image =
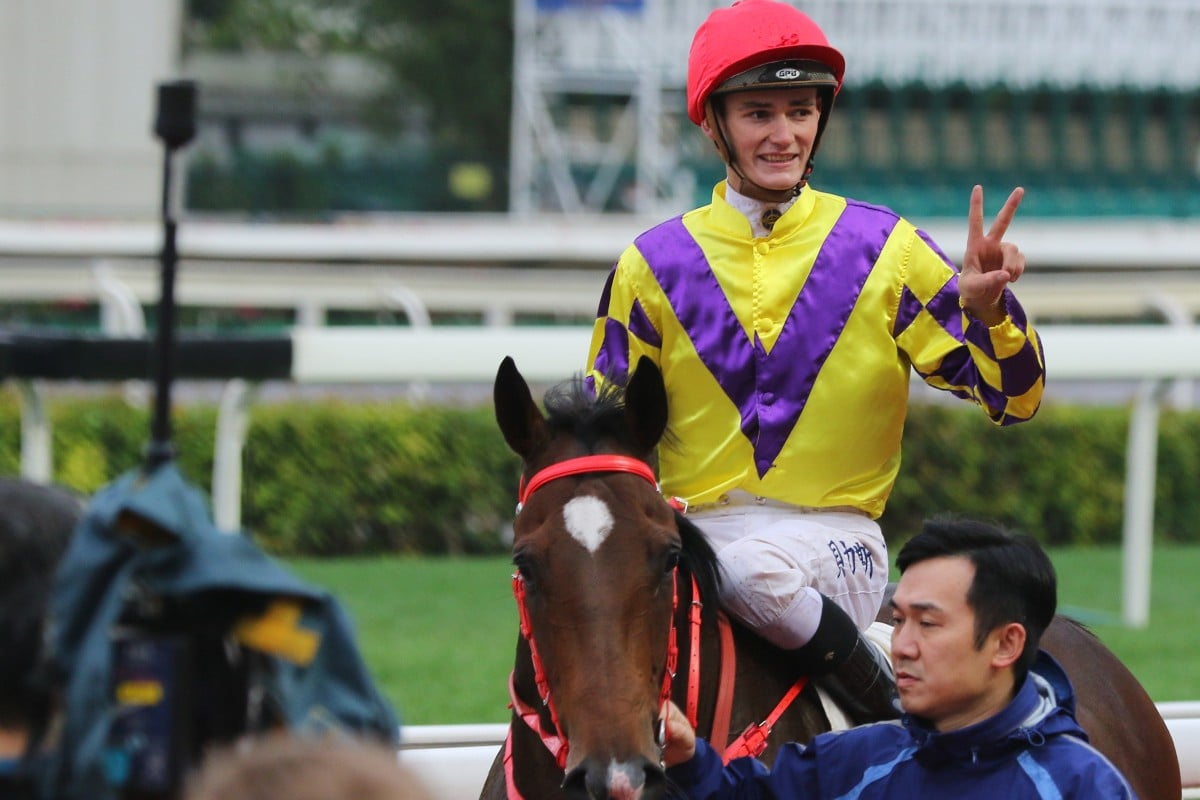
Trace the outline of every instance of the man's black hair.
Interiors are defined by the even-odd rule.
[[[44,616],[56,569],[83,510],[82,501],[65,490],[20,479],[0,478],[0,727],[12,729],[30,729],[40,722],[47,709],[46,693],[29,681],[40,656]]]
[[[1025,534],[1013,532],[993,523],[952,516],[941,516],[926,521],[921,531],[902,547],[896,559],[896,566],[902,574],[911,565],[938,557],[964,557],[974,565],[975,573],[966,601],[974,611],[976,647],[982,647],[988,634],[999,626],[1012,622],[1020,623],[1026,629],[1026,641],[1021,656],[1013,666],[1018,687],[1036,658],[1041,637],[1054,616],[1057,600],[1057,577],[1050,559],[1035,539]]]

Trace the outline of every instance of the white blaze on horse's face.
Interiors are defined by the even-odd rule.
[[[590,552],[594,554],[610,533],[614,524],[613,516],[605,503],[595,496],[581,496],[572,499],[562,508],[565,525],[570,535]]]

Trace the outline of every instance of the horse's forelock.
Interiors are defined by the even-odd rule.
[[[628,440],[624,412],[624,388],[614,381],[604,382],[596,393],[582,378],[578,377],[551,388],[543,398],[549,428],[556,433],[568,434],[591,446],[606,439],[626,445]]]

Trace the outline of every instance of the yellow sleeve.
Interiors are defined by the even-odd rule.
[[[587,378],[597,390],[605,381],[612,380],[624,385],[628,378],[630,367],[645,355],[661,367],[662,327],[656,304],[638,291],[638,286],[649,282],[656,286],[645,262],[635,247],[631,246],[625,252],[608,276],[601,298],[589,348]]]

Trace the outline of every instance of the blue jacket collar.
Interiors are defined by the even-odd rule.
[[[996,715],[963,729],[944,733],[938,732],[925,720],[906,714],[902,721],[918,745],[917,759],[930,766],[951,761],[977,761],[993,758],[1029,744],[1036,746],[1051,736],[1072,735],[1086,740],[1086,735],[1074,719],[1074,695],[1065,673],[1049,655],[1042,652],[1011,702]]]

